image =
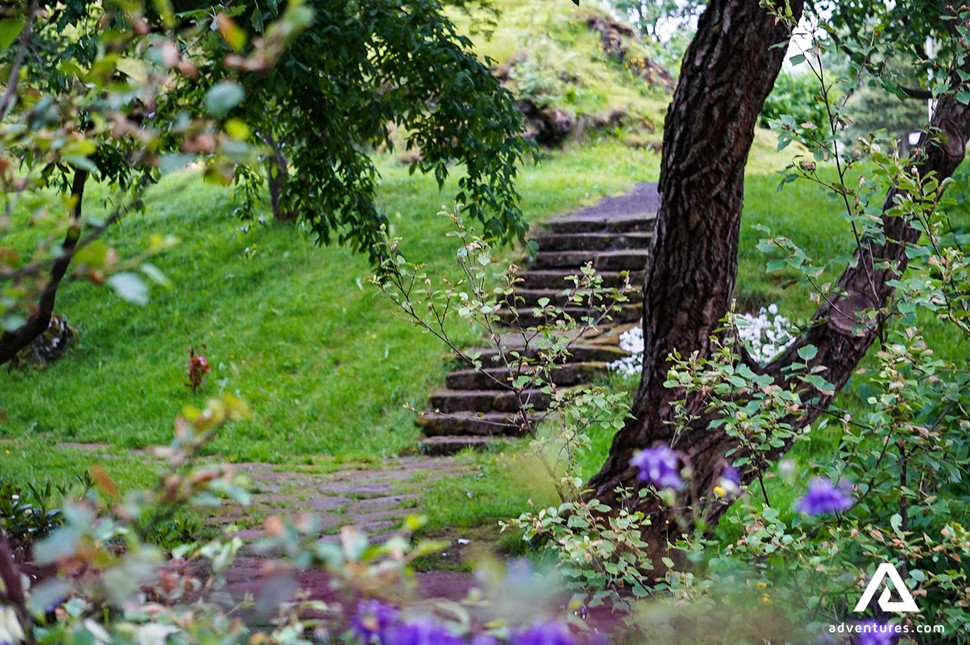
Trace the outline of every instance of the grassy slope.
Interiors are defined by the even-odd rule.
[[[500,66],[519,59],[521,67],[513,71],[511,85],[516,94],[545,99],[575,115],[603,115],[616,110],[645,119],[659,129],[668,102],[666,91],[635,81],[627,68],[613,61],[602,51],[599,35],[585,27],[585,17],[593,12],[589,8],[566,5],[556,0],[541,0],[527,3],[496,2],[503,14],[494,29],[484,33],[472,34],[479,53],[495,60]],[[468,25],[468,18],[460,15],[455,18],[460,25]]]

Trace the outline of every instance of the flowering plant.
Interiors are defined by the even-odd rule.
[[[202,384],[206,375],[212,370],[208,362],[204,355],[196,353],[194,348],[189,348],[189,360],[187,364],[187,372],[188,380],[186,386],[191,388],[194,394]]]

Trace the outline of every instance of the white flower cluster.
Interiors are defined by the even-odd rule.
[[[639,325],[621,334],[619,338],[619,345],[621,349],[629,353],[629,356],[620,359],[609,364],[609,368],[627,377],[633,377],[639,375],[642,370],[644,346],[643,330]]]
[[[760,362],[765,363],[769,361],[794,341],[793,329],[789,320],[780,314],[777,305],[773,304],[766,308],[762,307],[758,314],[738,314],[735,319],[740,340],[746,345],[753,357]]]
[[[794,330],[789,320],[780,314],[777,305],[773,304],[766,308],[762,307],[757,314],[738,314],[735,318],[740,340],[745,344],[754,359],[764,363],[769,361],[794,341]],[[637,376],[641,373],[643,365],[644,341],[642,328],[637,326],[621,334],[619,338],[619,347],[630,355],[608,364],[610,369],[627,377]]]

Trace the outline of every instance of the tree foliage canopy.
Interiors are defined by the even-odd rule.
[[[462,167],[457,198],[471,216],[482,221],[489,236],[506,240],[525,233],[512,180],[524,146],[519,136],[521,121],[512,98],[473,50],[470,40],[457,32],[438,0],[366,0],[355,2],[315,0],[308,3],[316,15],[312,26],[293,43],[272,72],[248,75],[242,82],[247,98],[227,114],[246,122],[257,140],[274,145],[293,168],[284,181],[281,209],[298,214],[322,243],[335,237],[359,250],[372,251],[384,218],[374,203],[377,176],[371,151],[403,144],[411,159],[412,170],[433,173],[441,186],[456,162]],[[204,48],[244,51],[247,42],[259,37],[280,10],[275,2],[225,2],[221,15],[208,4],[181,13],[182,19],[217,27],[202,36]],[[262,175],[246,167],[236,174],[251,216],[263,182]],[[215,56],[187,92],[200,97],[224,74]]]
[[[403,145],[410,153],[412,171],[433,173],[441,187],[456,163],[461,166],[456,198],[467,214],[481,222],[488,237],[508,241],[525,233],[513,182],[523,150],[520,117],[509,94],[450,21],[438,0],[391,0],[286,2],[178,0],[152,3],[73,0],[33,3],[0,13],[0,78],[4,79],[1,115],[7,196],[55,188],[67,197],[62,216],[49,218],[52,232],[26,262],[19,248],[4,251],[4,335],[0,347],[1,363],[47,328],[59,284],[82,238],[99,234],[80,216],[84,187],[89,176],[127,192],[109,223],[138,203],[137,192],[161,173],[204,159],[208,179],[237,183],[244,200],[243,214],[252,218],[262,198],[267,160],[278,159],[282,209],[297,215],[320,242],[341,241],[376,258],[376,242],[386,219],[375,204],[378,177],[372,156],[375,149]],[[105,281],[107,253],[98,252],[91,276]],[[17,207],[15,197],[3,203],[8,215]],[[40,297],[42,302],[25,311],[23,305]],[[470,2],[458,2],[457,9],[468,11]]]

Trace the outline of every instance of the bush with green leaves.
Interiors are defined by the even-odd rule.
[[[773,122],[786,117],[791,119],[792,123],[799,126],[823,130],[828,130],[828,115],[824,101],[819,95],[817,79],[811,74],[794,71],[782,71],[777,78],[774,88],[765,101],[760,117],[761,127],[770,127]]]
[[[93,482],[86,473],[77,476],[77,481],[68,483],[53,482],[49,479],[43,482],[29,482],[22,484],[7,481],[0,477],[0,527],[6,534],[14,553],[23,558],[33,542],[46,537],[64,521],[61,506],[65,501],[86,495],[93,488]]]

